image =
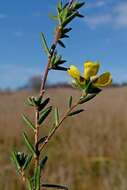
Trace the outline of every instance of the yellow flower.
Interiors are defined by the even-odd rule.
[[[87,81],[90,77],[97,75],[98,71],[100,66],[99,63],[88,61],[84,63],[84,77]]]
[[[93,85],[97,87],[104,87],[110,85],[112,82],[112,78],[110,73],[108,72],[106,72],[104,73],[98,77],[95,81],[94,83],[93,81]]]
[[[80,87],[84,89],[86,84],[87,85],[90,81],[91,82],[93,86],[98,88],[99,86],[99,88],[107,86],[110,84],[111,84],[112,80],[111,74],[108,72],[106,72],[99,76],[97,76],[97,74],[99,70],[100,64],[95,62],[89,61],[88,61],[84,63],[84,76],[85,77],[81,76],[80,72],[76,66],[72,65],[70,67],[68,70],[68,74],[73,78],[74,78],[76,82],[77,82],[79,86],[80,84]]]
[[[68,70],[68,74],[73,78],[79,80],[80,76],[80,72],[77,68],[77,67],[73,65],[72,64]]]

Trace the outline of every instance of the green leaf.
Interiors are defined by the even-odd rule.
[[[51,68],[54,70],[67,71],[68,69],[69,68],[58,66]]]
[[[68,14],[68,7],[65,7],[62,13],[62,17],[63,23],[65,21]]]
[[[41,31],[41,34],[42,46],[44,50],[48,57],[49,55],[50,57],[50,52],[45,38],[43,33]]]
[[[59,0],[57,7],[61,12],[62,9],[62,2],[63,1]]]
[[[65,48],[66,47],[62,41],[60,40],[58,40],[58,44],[62,47]]]
[[[58,16],[56,17],[58,17],[59,25],[61,25],[62,21],[62,1],[60,0],[57,6],[57,12]]]
[[[27,179],[27,184],[28,190],[33,190],[32,185],[29,179]]]
[[[69,4],[69,2],[68,2],[63,5],[63,9],[65,9]]]
[[[30,120],[28,117],[23,114],[22,117],[25,122],[29,128],[30,127],[33,131],[35,130],[35,126],[34,125]]]
[[[42,100],[42,96],[38,96],[40,97],[34,97],[33,99],[37,107],[38,106],[40,105]]]
[[[36,152],[32,144],[29,140],[25,132],[24,133],[23,135],[25,143],[28,148],[31,152],[32,154],[36,154]]]
[[[101,89],[100,89],[96,87],[95,88],[91,82],[90,85],[89,83],[85,90],[86,92],[86,93],[91,94],[95,93],[94,94],[96,93],[97,94],[101,92]]]
[[[77,15],[76,16],[80,18],[84,18],[84,15],[81,14],[77,12]]]
[[[45,110],[41,112],[38,122],[39,125],[42,124],[42,123],[47,117],[51,111],[52,110],[52,106],[49,107],[45,109]]]
[[[86,91],[91,94],[93,93],[97,93],[97,94],[101,92],[102,90],[98,88],[94,87],[96,88],[92,87],[94,88],[90,88]]]
[[[84,91],[89,94],[94,94],[92,93],[96,94],[100,93],[102,90],[99,88],[95,87],[92,83],[92,81],[90,81],[90,83],[89,81],[87,85],[84,90]]]
[[[17,156],[15,151],[14,150],[11,154],[11,159],[15,166],[17,170],[18,171],[19,171],[21,167],[20,166],[18,161]]]
[[[46,156],[41,160],[40,165],[41,170],[43,170],[46,163],[48,159],[48,157]]]
[[[64,28],[62,31],[63,34],[67,33],[73,29],[71,28]]]
[[[46,140],[47,136],[41,138],[40,139],[36,144],[36,152],[38,152],[38,148],[40,144],[41,144]]]
[[[68,190],[68,188],[64,186],[52,184],[42,184],[42,187],[52,188],[59,189]]]
[[[60,60],[59,63],[59,65],[64,63],[68,61],[64,60]]]
[[[28,166],[31,161],[32,157],[32,155],[31,155],[29,156],[28,156],[24,165],[23,167],[24,171]]]
[[[28,97],[25,103],[30,106],[34,106],[34,105],[33,101],[31,97]]]
[[[65,34],[64,33],[61,37],[61,39],[64,38],[69,38],[69,36]]]
[[[56,61],[56,53],[54,53],[51,59],[51,64],[52,66],[55,65]]]
[[[76,9],[76,10],[81,8],[81,7],[85,5],[85,2],[81,2],[83,3],[76,3],[74,8]]]
[[[50,13],[47,15],[53,20],[58,20],[58,17],[53,15]]]
[[[59,123],[59,112],[57,107],[56,106],[54,110],[54,115],[55,125],[56,127]]]
[[[35,170],[34,178],[35,186],[35,190],[40,190],[40,184],[41,170],[39,165]]]
[[[71,95],[68,100],[68,106],[70,109],[72,105],[72,101],[73,97]]]
[[[50,99],[51,98],[47,98],[39,105],[38,110],[38,111],[42,111],[42,108],[43,110],[48,103],[49,103]]]
[[[76,17],[77,13],[78,12],[75,12],[73,13],[69,16],[67,18],[63,23],[62,26],[64,27],[69,23]]]
[[[94,98],[97,94],[95,93],[96,94],[92,94],[88,95],[85,97],[80,98],[79,104],[82,104]]]
[[[81,109],[77,110],[68,114],[68,116],[71,116],[76,115],[84,111],[84,109]]]

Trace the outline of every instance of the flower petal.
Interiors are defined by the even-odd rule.
[[[89,61],[88,61],[84,63],[84,78],[87,80],[91,77],[96,75],[98,72],[100,65],[100,64],[95,62]]]
[[[98,77],[98,79],[94,82],[93,83],[94,86],[99,87],[104,87],[110,85],[112,81],[112,78],[110,72],[106,72],[104,73]]]
[[[80,72],[77,68],[76,66],[72,65],[71,65],[69,69],[67,71],[70,76],[75,79],[79,80],[80,78]]]

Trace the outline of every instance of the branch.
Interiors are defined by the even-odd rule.
[[[68,115],[72,110],[78,106],[79,102],[79,101],[75,104],[65,113],[60,121],[57,126],[55,126],[49,134],[48,136],[40,148],[40,151],[42,151],[42,150],[49,142],[58,129],[64,121],[68,116]]]

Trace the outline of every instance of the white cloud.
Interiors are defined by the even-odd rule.
[[[112,20],[112,18],[110,14],[103,14],[105,15],[101,14],[103,15],[94,15],[87,17],[86,16],[86,21],[88,25],[92,28],[94,28],[100,25],[102,25],[110,23]]]
[[[87,8],[100,8],[108,4],[108,0],[97,0],[91,3],[88,2],[87,4]]]
[[[112,6],[112,11],[110,8],[110,12],[108,9],[106,14],[102,13],[101,13],[103,10],[98,14],[94,15],[93,14],[86,17],[86,22],[91,28],[95,28],[99,26],[105,25],[109,25],[110,27],[117,28],[127,28],[127,2],[122,2],[118,4],[116,4],[113,8]],[[100,4],[101,6],[101,2],[100,0]],[[99,6],[99,1],[98,4]]]
[[[114,22],[117,27],[127,27],[127,2],[125,2],[118,4],[114,9],[114,14],[115,16],[114,15],[115,19]]]

